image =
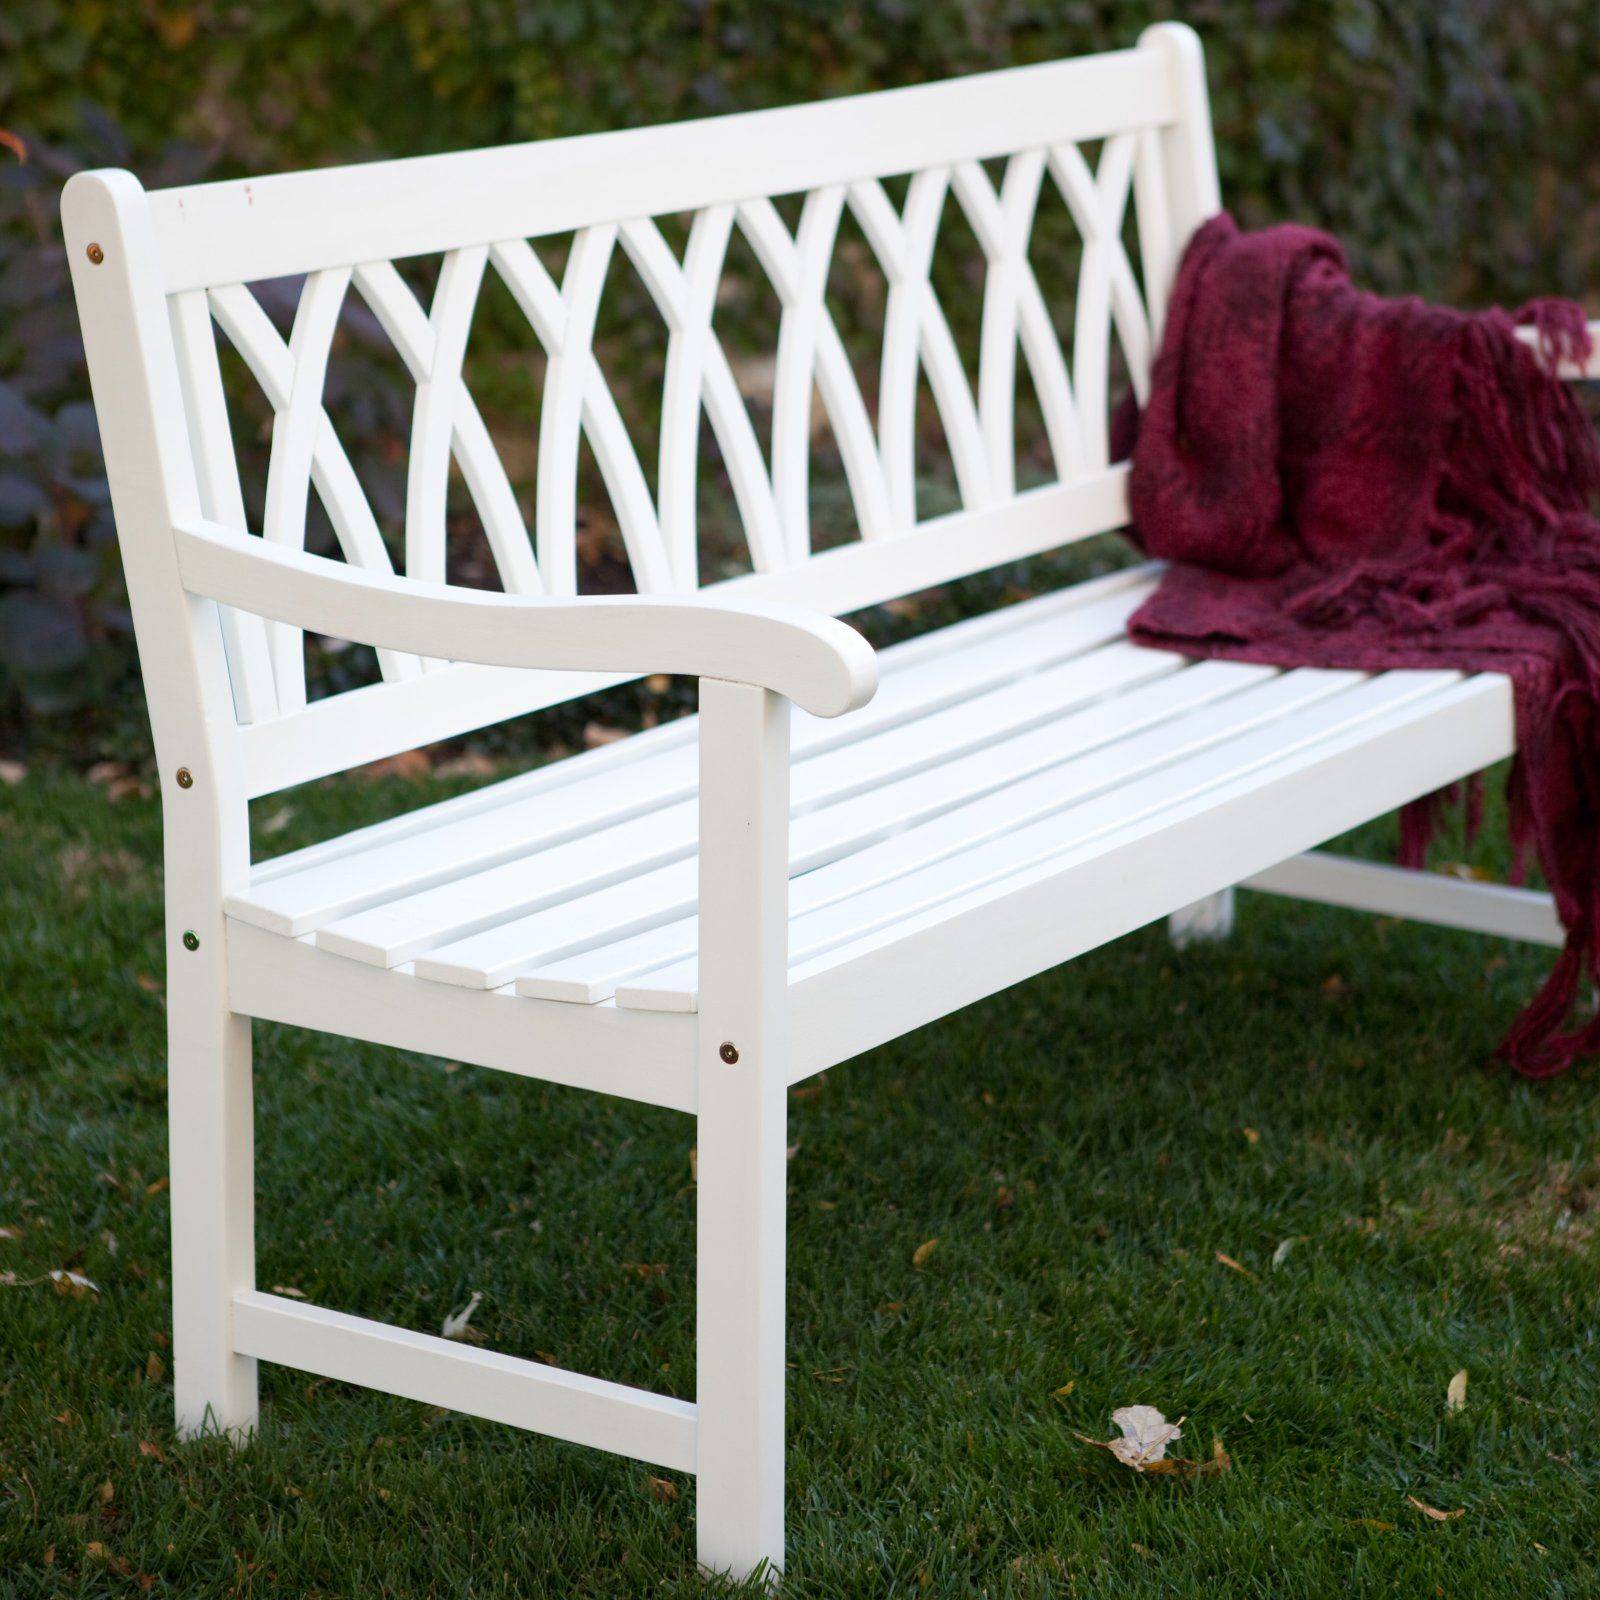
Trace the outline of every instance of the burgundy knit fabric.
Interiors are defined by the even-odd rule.
[[[1600,1046],[1600,1018],[1572,1020],[1580,985],[1600,975],[1600,531],[1590,509],[1600,485],[1600,442],[1572,393],[1549,369],[1557,358],[1587,359],[1590,345],[1580,307],[1556,300],[1470,315],[1411,300],[1386,300],[1353,287],[1340,245],[1325,234],[1291,225],[1245,234],[1224,214],[1198,230],[1180,266],[1147,407],[1120,430],[1133,447],[1130,491],[1136,538],[1146,551],[1173,563],[1129,627],[1137,640],[1190,654],[1294,666],[1495,670],[1512,680],[1519,748],[1508,787],[1517,859],[1534,842],[1568,940],[1553,972],[1501,1043],[1500,1053],[1524,1076],[1550,1077]],[[1435,795],[1406,809],[1401,859],[1420,866],[1441,798]],[[1538,328],[1540,355],[1516,339],[1517,321]]]

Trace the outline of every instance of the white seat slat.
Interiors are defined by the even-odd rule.
[[[1175,656],[1114,644],[1021,681],[840,750],[836,759],[799,764],[793,774],[794,806],[801,813],[853,796],[878,781],[911,777],[935,763],[929,750],[958,755],[1006,732],[1025,731],[1070,705],[1175,672],[1181,663]],[[685,913],[695,903],[693,863],[682,872],[670,865],[630,881],[626,892],[610,897],[598,911],[591,904],[598,896],[505,923],[417,958],[418,975],[473,987],[494,987],[513,979],[539,961],[602,944]]]
[[[696,770],[695,723],[685,718],[671,738],[630,738],[626,785],[612,782],[616,761],[602,762],[590,781],[575,772],[581,791],[555,780],[556,769],[545,769],[546,782],[531,785],[521,778],[500,786],[506,803],[432,808],[436,826],[368,830],[366,848],[271,864],[272,870],[257,875],[249,893],[227,902],[228,915],[294,937],[385,902],[498,864],[693,793]],[[1014,630],[985,633],[910,674],[919,654],[884,651],[884,683],[871,703],[846,718],[823,719],[797,712],[793,731],[796,758],[814,756],[923,715],[1116,638],[1148,588],[1142,584],[1121,587],[1075,608],[1019,606]]]
[[[1317,745],[1461,682],[1457,672],[1392,673],[1362,682],[1352,674],[1303,671],[1289,674],[1224,704],[1231,711],[1250,701],[1274,707],[1243,730],[1200,752],[1029,823],[990,828],[984,841],[797,918],[791,911],[789,964],[796,968],[841,945],[975,891],[1054,856],[1080,849],[1096,840],[1300,752],[1315,760]],[[697,961],[691,956],[615,990],[618,1005],[634,1009],[694,1010],[698,983]],[[1016,795],[1004,790],[993,798],[1011,804]],[[967,819],[964,811],[944,820],[959,824]]]
[[[1174,760],[1345,686],[1351,680],[1326,674],[1279,676],[1271,669],[1232,663],[1204,663],[1064,720],[1069,758],[814,870],[803,857],[792,857],[790,916],[803,914],[944,858]],[[590,1003],[608,998],[622,981],[690,953],[696,946],[692,920],[687,919],[647,940],[637,940],[604,952],[519,976],[518,992],[527,996]]]
[[[820,905],[871,882],[1025,821],[1185,755],[1357,681],[1357,674],[1308,674],[1280,677],[1270,668],[1214,661],[1154,678],[1119,695],[1106,697],[1041,728],[952,761],[943,768],[887,782],[864,796],[797,817],[791,829],[791,874],[804,874],[791,888],[791,907]],[[677,896],[655,914],[646,895],[628,905],[626,916],[640,942],[618,953],[599,981],[576,960],[555,976],[523,970],[518,992],[548,998],[588,1001],[605,998],[615,981],[691,949],[693,932],[685,926],[650,937],[650,924],[688,915],[694,903],[691,875],[658,877],[645,892]],[[564,942],[564,953],[578,954],[568,935],[571,907],[563,905],[537,925],[529,918],[517,932],[530,943],[536,936]],[[509,961],[493,971],[442,971],[434,963],[419,965],[419,976],[443,976],[475,986],[503,982]],[[812,872],[830,862],[840,863],[834,874]]]
[[[318,946],[389,967],[515,916],[566,900],[692,853],[697,837],[696,801],[691,795],[614,825],[593,830],[542,850],[330,922],[317,931]],[[818,862],[1047,765],[1073,754],[1074,721],[1068,717],[958,757],[931,771],[920,771],[797,818],[791,846],[798,856]],[[1106,679],[1093,670],[1084,676],[1082,699],[1102,694]],[[819,759],[849,763],[855,747],[843,746]],[[1077,694],[1069,682],[1056,687],[1067,710]]]

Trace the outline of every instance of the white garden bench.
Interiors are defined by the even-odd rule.
[[[1187,28],[1162,24],[1127,51],[810,106],[669,127],[147,193],[125,172],[74,177],[63,210],[161,771],[166,823],[176,1407],[181,1431],[252,1428],[261,1358],[497,1419],[696,1475],[700,1559],[735,1573],[782,1565],[786,1095],[795,1082],[1158,918],[1177,913],[1179,933],[1223,932],[1236,884],[1555,942],[1544,897],[1300,853],[1512,752],[1511,693],[1494,675],[1296,671],[1186,660],[1129,644],[1123,623],[1156,579],[1149,566],[1119,572],[874,652],[836,616],[1124,525],[1126,470],[1107,458],[1108,376],[1113,335],[1141,392],[1178,252],[1219,201],[1200,48]],[[696,1118],[698,1374],[691,1403],[260,1292],[253,1262],[251,1018],[288,1023],[670,1107]],[[701,714],[253,867],[248,800],[648,672],[698,676]],[[322,399],[331,338],[352,289],[370,307],[417,384],[400,577]],[[531,535],[461,369],[476,297],[487,273],[503,278],[547,352]],[[598,298],[616,253],[629,257],[671,330],[654,491],[591,350]],[[732,231],[747,237],[781,304],[769,463],[711,320]],[[889,284],[875,415],[857,384],[823,287],[845,212],[857,218]],[[619,518],[639,596],[575,597],[579,441],[593,448]],[[987,260],[975,394],[928,273],[942,212],[963,211]],[[704,411],[726,461],[751,559],[751,575],[697,589],[697,445]],[[263,528],[248,531],[213,329],[241,354],[275,414]],[[839,440],[861,538],[814,554],[807,524],[813,387]],[[1035,205],[1057,187],[1084,241],[1068,351],[1053,331],[1060,287],[1027,254]],[[506,593],[445,586],[445,492],[453,459],[475,500]],[[948,439],[962,509],[918,524],[913,439],[919,377],[926,377]],[[307,703],[303,629],[378,647],[383,681]],[[1013,417],[1019,346],[1037,393],[1059,481],[1018,492]],[[247,285],[304,273],[292,335],[282,337]],[[344,562],[304,552],[311,487],[334,523]],[[443,257],[432,307],[423,308],[393,262]],[[564,231],[574,239],[559,283],[527,242]],[[681,261],[651,218],[694,214]],[[1122,242],[1130,203],[1138,226],[1137,268]],[[805,195],[796,230],[772,198]],[[903,207],[882,185],[911,174]]]

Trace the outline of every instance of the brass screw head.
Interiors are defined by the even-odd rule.
[[[175,776],[177,784],[181,789],[187,790],[193,786],[194,780],[192,773],[187,767],[179,767],[176,772]]]
[[[104,261],[104,251],[99,243],[90,243],[86,251],[87,257],[91,264],[98,265]]]
[[[192,930],[186,930],[182,936],[182,942],[185,948],[191,952],[199,949],[200,939],[196,932]]]
[[[719,1048],[719,1056],[723,1062],[730,1065],[736,1064],[739,1060],[739,1051],[731,1041],[724,1041]]]

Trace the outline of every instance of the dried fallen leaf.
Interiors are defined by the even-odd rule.
[[[1144,1404],[1119,1408],[1111,1414],[1111,1420],[1122,1432],[1122,1438],[1100,1441],[1080,1434],[1075,1435],[1084,1442],[1106,1449],[1124,1464],[1139,1472],[1148,1471],[1165,1457],[1167,1445],[1181,1438],[1181,1417],[1178,1423],[1169,1423],[1158,1409]]]
[[[1271,1265],[1274,1270],[1280,1267],[1287,1258],[1296,1241],[1293,1237],[1282,1240],[1275,1249],[1271,1258]]]
[[[680,1492],[678,1486],[670,1480],[649,1475],[648,1482],[651,1498],[661,1503],[669,1503],[678,1500]]]
[[[110,1504],[114,1498],[115,1491],[113,1482],[108,1479],[100,1484],[97,1491],[98,1497],[102,1504]]]
[[[1446,1398],[1447,1412],[1456,1413],[1465,1409],[1467,1401],[1468,1371],[1462,1368],[1449,1381]]]
[[[81,1274],[65,1269],[55,1269],[48,1274],[57,1293],[75,1298],[82,1298],[91,1294],[98,1295],[100,1291],[97,1285]]]
[[[1249,1144],[1254,1145],[1258,1143],[1260,1138],[1259,1131],[1252,1127],[1247,1126],[1242,1128],[1242,1133],[1245,1139]]]
[[[1376,1518],[1368,1517],[1349,1518],[1350,1525],[1370,1528],[1376,1531],[1394,1531],[1395,1524]]]
[[[1060,1398],[1064,1398],[1068,1396],[1075,1390],[1076,1384],[1076,1380],[1070,1380],[1058,1388],[1052,1391],[1052,1397]]]
[[[260,832],[269,835],[275,835],[289,826],[296,814],[296,809],[292,806],[281,806],[262,822]]]
[[[273,1285],[272,1293],[294,1299],[304,1300],[308,1298],[304,1291],[293,1285]]]
[[[147,1185],[145,1191],[147,1197],[153,1197],[165,1191],[170,1185],[170,1177],[164,1176]]]
[[[1220,1264],[1251,1279],[1255,1279],[1256,1274],[1232,1257],[1217,1249],[1215,1253],[1215,1260]]]
[[[447,1339],[462,1339],[469,1336],[469,1321],[484,1298],[480,1291],[473,1291],[467,1304],[461,1311],[447,1315],[442,1326],[442,1336]]]
[[[148,1353],[145,1369],[145,1376],[150,1383],[159,1383],[164,1380],[166,1373],[165,1365],[161,1357],[153,1351]]]
[[[1445,1511],[1431,1506],[1408,1494],[1407,1501],[1417,1510],[1431,1520],[1441,1523],[1465,1516],[1465,1508]]]
[[[583,742],[586,748],[593,749],[625,739],[628,735],[625,729],[608,726],[597,722],[592,721],[586,724],[582,732]]]
[[[16,1240],[24,1236],[24,1230],[19,1226],[9,1225],[0,1227],[0,1240]]]
[[[140,1455],[162,1462],[167,1459],[163,1451],[151,1441],[141,1440],[138,1443],[138,1450]]]
[[[935,1236],[929,1239],[917,1247],[912,1254],[912,1264],[914,1268],[919,1269],[923,1268],[937,1246],[938,1240]]]

